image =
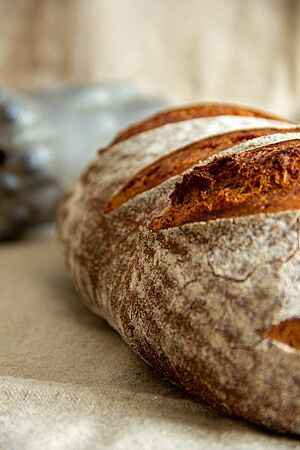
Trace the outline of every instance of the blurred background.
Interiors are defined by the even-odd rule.
[[[258,106],[292,118],[300,118],[298,99],[300,88],[300,13],[298,0],[64,0],[0,0],[0,83],[11,87],[29,90],[59,82],[134,80],[147,92],[166,96],[172,104],[199,100],[220,100],[235,101]]]
[[[261,108],[292,120],[300,120],[300,108],[298,101],[300,90],[300,0],[28,0],[0,0],[0,240],[15,237],[28,226],[51,220],[62,194],[92,158],[99,147],[107,145],[119,130],[165,106],[202,101],[228,101]],[[15,96],[14,90],[29,93],[38,89],[38,94]],[[56,89],[45,92],[49,88],[62,84],[75,87]],[[12,89],[12,93],[3,92],[3,87]]]

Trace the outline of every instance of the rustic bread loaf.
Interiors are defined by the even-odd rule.
[[[98,157],[83,174],[61,205],[58,222],[59,234],[71,276],[85,304],[93,311],[106,319],[144,360],[196,397],[225,412],[285,432],[300,433],[300,255],[299,251],[300,187],[300,129],[287,121],[240,107],[207,104],[162,113],[120,134],[111,146],[100,151]]]

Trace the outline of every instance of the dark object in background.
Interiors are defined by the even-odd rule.
[[[146,97],[140,93],[135,85],[128,83],[113,84],[112,83],[75,86],[62,86],[24,95],[13,93],[4,88],[0,88],[0,240],[12,239],[19,236],[28,226],[46,222],[52,219],[58,201],[73,179],[92,158],[99,147],[107,145],[117,132],[135,121],[142,119],[164,106],[166,102],[160,99]]]

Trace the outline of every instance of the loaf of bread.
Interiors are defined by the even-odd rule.
[[[164,112],[119,134],[111,146],[103,149],[66,196],[60,208],[58,220],[58,231],[71,277],[86,306],[105,319],[145,361],[194,396],[226,413],[284,432],[300,433],[300,134],[300,128],[288,121],[249,109],[227,105],[204,104]]]

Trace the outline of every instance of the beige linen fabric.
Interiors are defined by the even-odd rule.
[[[277,435],[241,421],[222,416],[193,400],[182,391],[157,375],[126,346],[111,328],[81,305],[66,274],[63,262],[54,239],[45,237],[1,246],[0,255],[0,273],[1,289],[0,312],[1,321],[0,336],[0,450],[88,450],[101,449],[128,450],[180,449],[243,450],[262,449],[266,450],[300,449],[300,442],[295,438]]]
[[[0,67],[1,83],[24,89],[48,85],[62,80],[79,82],[127,79],[132,79],[139,83],[143,89],[165,95],[172,101],[179,103],[200,100],[217,100],[236,101],[267,108],[279,113],[300,119],[300,109],[297,99],[300,93],[300,1],[294,0],[91,0],[0,0],[1,25],[0,30]]]

